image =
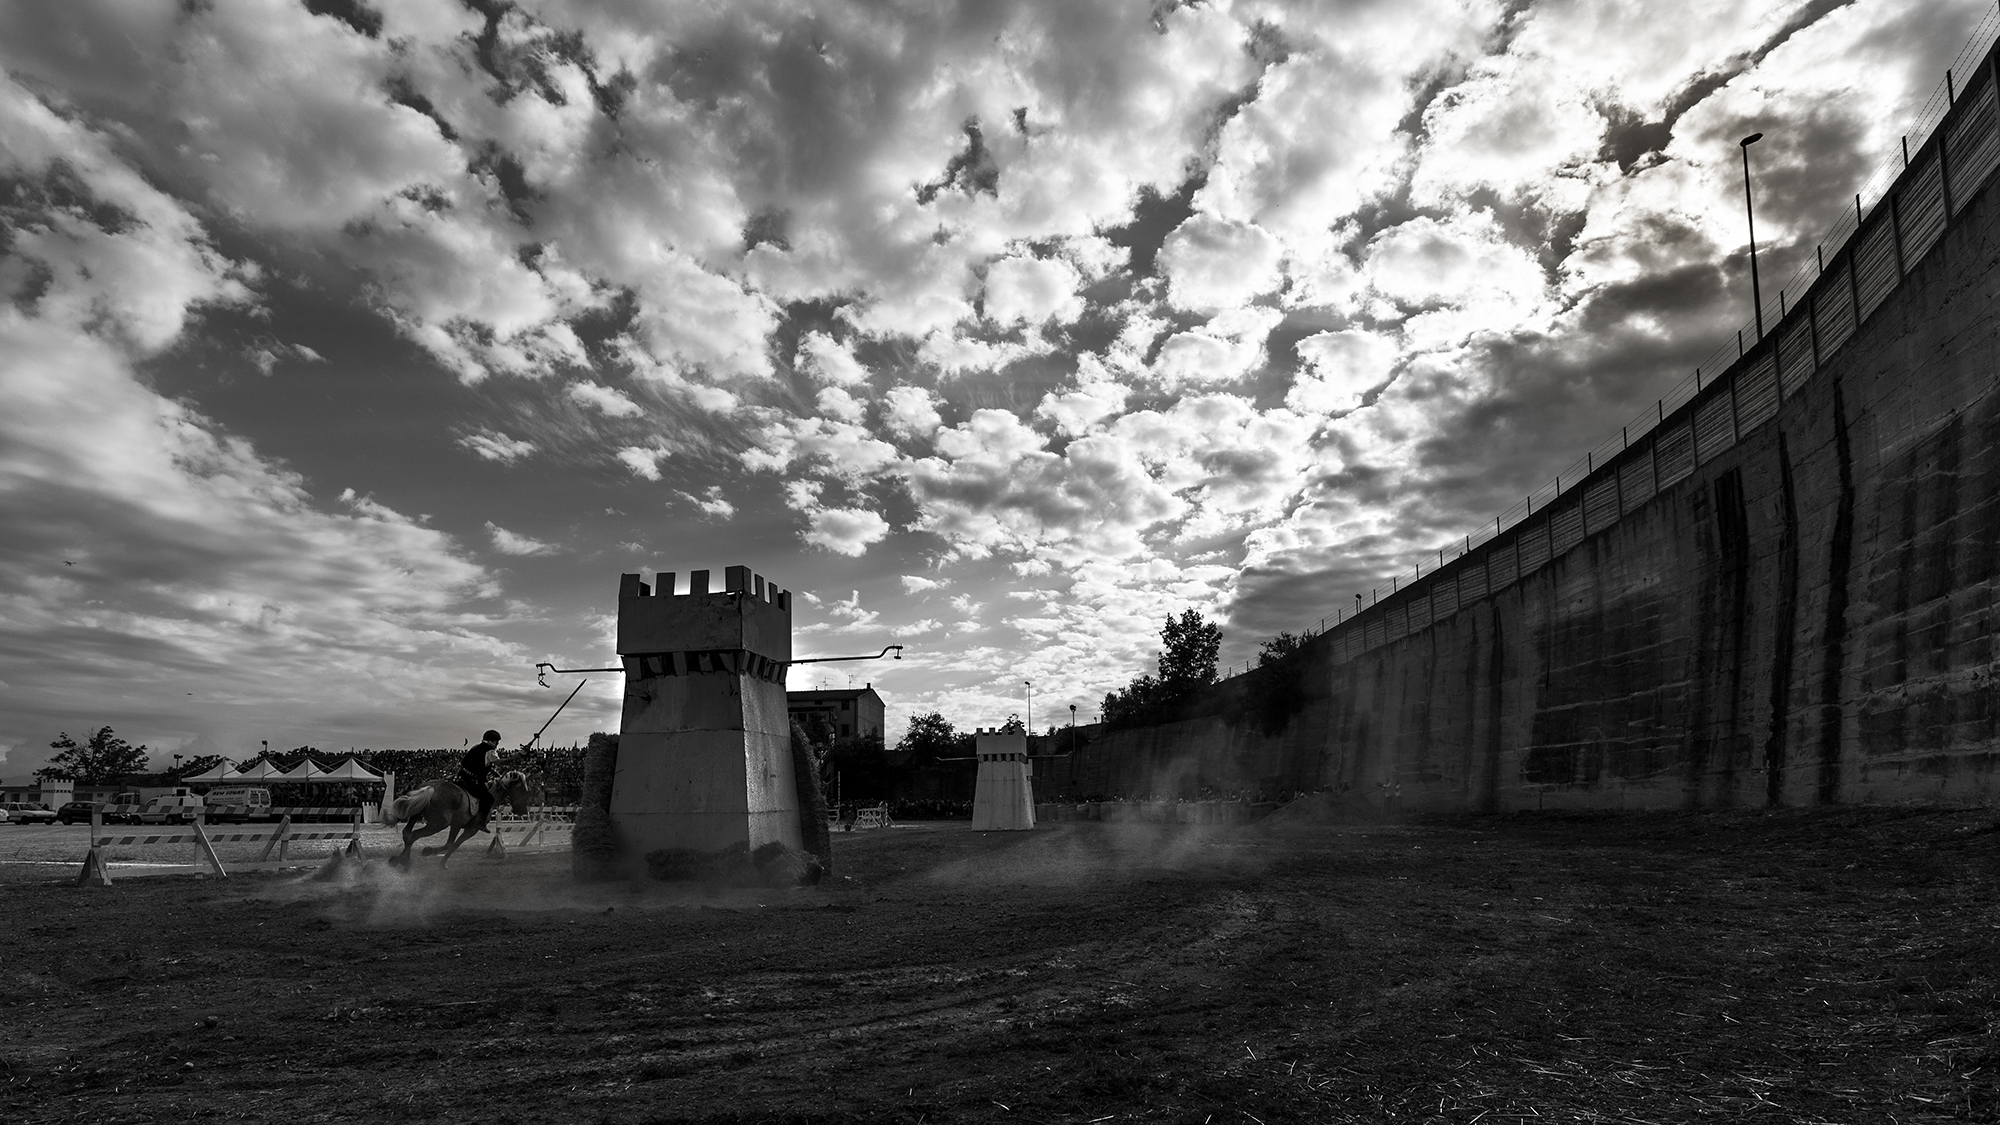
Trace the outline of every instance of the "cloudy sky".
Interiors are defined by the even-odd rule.
[[[889,698],[893,739],[910,713],[936,708],[968,727],[1022,712],[1025,679],[1044,726],[1149,666],[1161,617],[1192,606],[1224,623],[1224,660],[1240,660],[1483,524],[1659,396],[1749,317],[1738,138],[1755,129],[1763,276],[1787,276],[1880,165],[1991,5],[1970,0],[1332,0],[1326,3],[732,3],[214,0],[0,5],[0,777],[19,781],[58,733],[108,724],[161,752],[244,754],[273,746],[455,746],[490,724],[525,738],[562,698],[533,679],[533,662],[609,663],[618,573],[747,564],[796,591],[800,655],[908,646],[904,662],[796,669],[792,687],[872,682]],[[616,725],[617,677],[598,677],[549,734],[563,741]]]

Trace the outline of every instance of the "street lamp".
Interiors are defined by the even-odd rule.
[[[1026,701],[1027,717],[1026,730],[1031,736],[1034,724],[1032,705],[1032,681],[1023,681],[1026,689]]]
[[[1746,202],[1746,217],[1749,233],[1750,263],[1751,267],[1757,336],[1760,342],[1764,334],[1761,306],[1761,297],[1754,234],[1754,213],[1752,202],[1748,156],[1748,147],[1762,138],[1763,134],[1759,132],[1750,135],[1738,143],[1742,153]]]

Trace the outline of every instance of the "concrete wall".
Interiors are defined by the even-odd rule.
[[[1991,154],[1972,127],[1994,132],[1991,66],[1943,130],[1960,184],[1976,156],[1979,191],[1942,189],[1936,138],[1798,308],[1739,364],[1655,430],[1536,516],[1381,606],[1312,641],[1290,669],[1262,670],[1226,683],[1186,721],[1109,733],[1072,759],[1061,786],[1074,794],[1193,795],[1200,789],[1279,792],[1327,788],[1385,800],[1400,791],[1404,809],[1747,807],[1855,802],[1994,803],[2000,796],[2000,711],[1994,706],[1996,579],[2000,579],[2000,335],[2000,204],[1990,186]]]

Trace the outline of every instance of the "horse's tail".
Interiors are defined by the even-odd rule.
[[[390,826],[411,819],[423,813],[432,799],[433,791],[429,786],[397,798],[383,810],[383,824]]]

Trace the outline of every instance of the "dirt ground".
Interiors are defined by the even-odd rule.
[[[1007,834],[930,824],[837,836],[837,882],[791,892],[570,884],[562,854],[424,864],[407,876],[375,863],[325,882],[294,875],[137,879],[79,889],[39,868],[0,886],[0,1121],[894,1122],[1707,1121],[1921,1122],[2000,1119],[2000,841],[1992,813],[1838,811],[1817,813],[1503,817],[1378,827],[1274,826],[1208,830],[1081,823]]]

